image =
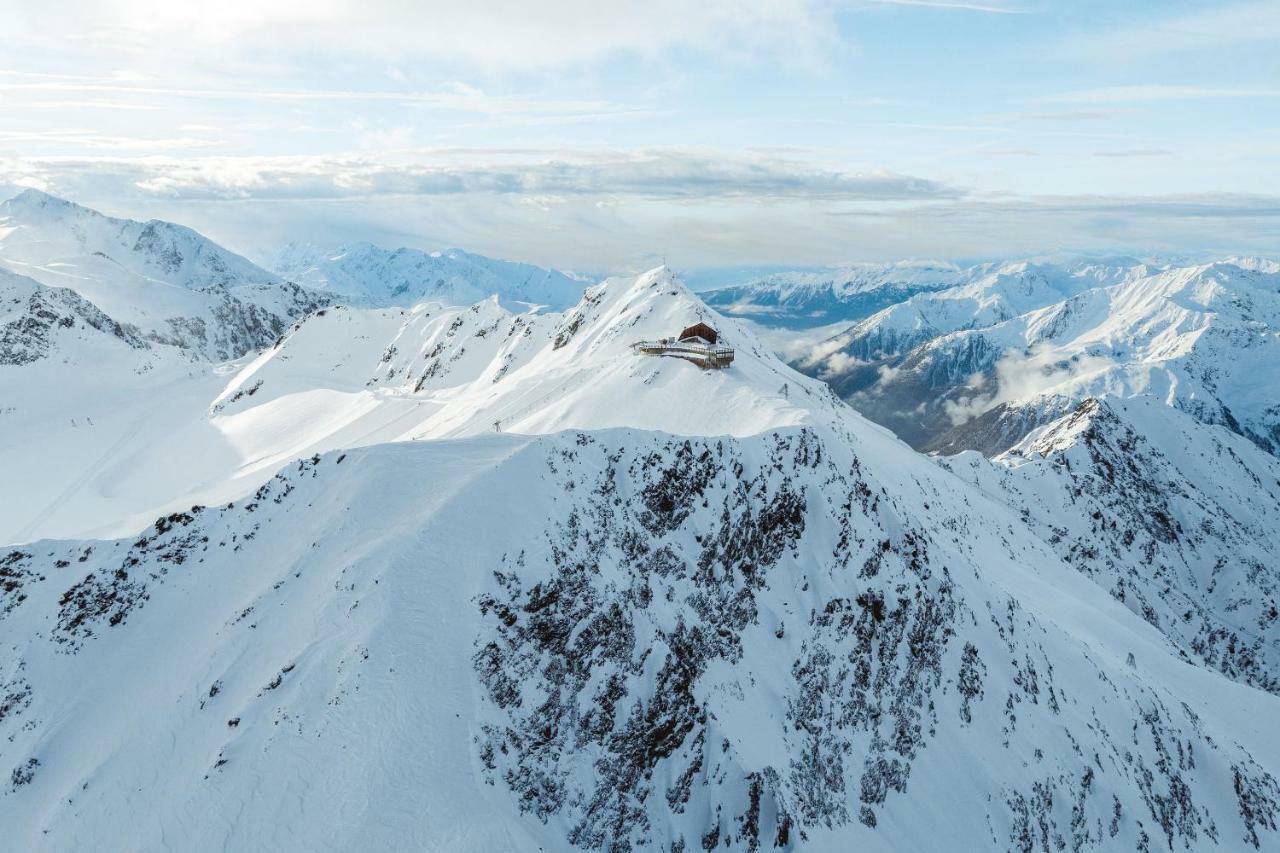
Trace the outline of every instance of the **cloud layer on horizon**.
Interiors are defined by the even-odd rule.
[[[667,255],[685,264],[760,263],[803,264],[929,256],[959,259],[1077,250],[1275,253],[1280,192],[1278,102],[1280,11],[1273,0],[1048,3],[1041,0],[657,0],[515,2],[511,0],[229,0],[205,6],[158,0],[13,0],[0,6],[0,184],[39,187],[110,212],[183,221],[245,251],[262,252],[287,239],[362,240],[430,247],[450,245],[566,266],[619,267]]]

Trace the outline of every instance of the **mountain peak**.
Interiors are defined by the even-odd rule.
[[[291,243],[282,248],[271,265],[284,278],[315,289],[334,293],[353,305],[406,307],[426,301],[452,305],[470,305],[495,294],[510,309],[524,312],[535,306],[562,310],[572,305],[582,293],[583,283],[557,271],[522,263],[493,259],[456,249],[429,252],[409,247],[387,249],[365,241],[347,243],[333,249],[306,243]]]
[[[35,188],[29,188],[0,203],[0,211],[10,215],[21,212],[33,213],[38,212],[50,213],[62,216],[75,212],[98,215],[97,212],[70,201]]]

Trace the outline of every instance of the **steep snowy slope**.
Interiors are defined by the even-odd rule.
[[[0,491],[0,542],[25,540],[54,530],[93,530],[74,521],[81,516],[116,519],[132,505],[152,506],[157,497],[172,496],[175,483],[198,484],[203,465],[231,465],[218,450],[215,432],[200,443],[192,442],[191,429],[200,429],[201,414],[227,378],[188,350],[146,340],[134,327],[120,323],[70,289],[47,287],[33,280],[0,270],[0,469],[4,486]]]
[[[93,392],[49,395],[36,385],[27,397],[55,399],[60,407],[51,417],[18,417],[0,422],[0,462],[33,466],[22,491],[8,494],[8,514],[0,513],[0,543],[53,535],[121,535],[148,523],[155,515],[195,503],[218,503],[244,495],[290,461],[327,450],[401,440],[463,436],[496,432],[544,433],[573,428],[633,426],[677,433],[748,434],[772,427],[813,423],[842,408],[822,383],[795,375],[736,322],[719,318],[662,268],[637,278],[613,279],[588,290],[580,303],[564,314],[513,314],[491,300],[464,309],[425,305],[409,309],[323,308],[295,326],[274,346],[246,363],[204,368],[189,363],[125,396]],[[633,342],[672,335],[700,319],[714,324],[738,353],[731,370],[705,372],[685,361],[640,356],[630,349]],[[72,432],[71,419],[91,418],[98,430]],[[22,375],[0,371],[0,387]],[[92,382],[93,370],[73,380]]]
[[[774,273],[749,283],[710,290],[701,294],[707,303],[723,313],[747,318],[765,325],[800,329],[840,322],[855,322],[918,294],[951,288],[968,281],[971,273],[948,264],[932,262],[901,262],[887,265],[858,265],[822,271],[786,272]]]
[[[545,306],[558,312],[576,303],[588,282],[558,272],[526,264],[492,259],[455,249],[431,253],[405,248],[388,250],[366,243],[358,243],[331,250],[296,242],[285,247],[272,265],[281,276],[315,290],[334,294],[341,302],[369,306],[409,306],[427,301],[453,305],[469,305],[496,294],[506,307],[522,311],[534,306]]]
[[[988,327],[1086,291],[1142,277],[1152,272],[1151,266],[1125,257],[1106,261],[1078,261],[1055,264],[1021,261],[975,267],[957,273],[960,283],[947,289],[919,294],[882,310],[835,336],[806,362],[804,366],[834,368],[850,359],[866,362],[906,353],[917,346],[945,334],[962,330]],[[830,357],[837,352],[842,355],[830,363]]]
[[[271,343],[293,319],[331,301],[330,297],[287,283],[183,226],[154,220],[145,223],[114,218],[34,190],[0,203],[0,266],[30,277],[46,285],[72,289],[118,321],[133,327],[147,340],[183,347],[213,360],[234,358]]]
[[[1002,304],[980,321],[967,311],[959,312],[979,327],[939,334],[938,327],[921,328],[914,319],[895,332],[888,316],[914,310],[908,302],[867,320],[856,344],[839,351],[850,365],[822,372],[841,396],[918,447],[1004,449],[1022,436],[1008,428],[1020,423],[1034,429],[1089,395],[1154,395],[1208,423],[1218,423],[1244,435],[1269,452],[1280,450],[1280,373],[1280,275],[1219,262],[1129,278],[1111,286],[1085,288],[1066,299],[1010,316],[1004,288],[987,294]],[[995,434],[1004,434],[1004,446],[988,444]]]
[[[942,460],[941,464],[1016,508],[1062,558],[1175,641],[1187,655],[1232,677],[1274,692],[1280,691],[1280,472],[1280,462],[1241,437],[1219,427],[1205,425],[1149,396],[1129,399],[1087,399],[1070,414],[1031,433],[1013,449],[989,462],[973,452]]]
[[[1268,849],[1278,843],[1280,744],[1272,726],[1278,699],[1177,659],[1162,636],[1064,564],[1011,513],[855,417],[842,426],[791,427],[739,439],[612,430],[533,437],[499,435],[374,447],[303,460],[236,505],[174,513],[125,541],[40,542],[3,556],[0,757],[8,782],[0,799],[0,833],[18,849],[351,850],[1047,850]]]
[[[635,278],[614,278],[586,290],[579,303],[563,314],[513,314],[491,299],[463,309],[428,304],[409,309],[330,309],[309,318],[235,377],[215,406],[224,415],[262,408],[279,399],[322,389],[348,402],[330,404],[330,409],[390,402],[410,404],[421,412],[415,423],[406,423],[403,437],[445,437],[499,429],[526,433],[628,425],[674,432],[749,434],[773,426],[806,422],[808,399],[816,396],[828,410],[833,404],[821,383],[799,379],[736,322],[716,316],[663,267]],[[674,335],[700,320],[719,328],[725,341],[738,350],[732,370],[704,372],[683,361],[640,356],[631,344]],[[782,386],[796,381],[794,399]]]

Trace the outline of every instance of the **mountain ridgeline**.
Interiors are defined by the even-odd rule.
[[[993,456],[1093,395],[1154,396],[1206,423],[1223,425],[1270,453],[1280,452],[1280,404],[1270,389],[1280,384],[1280,264],[1246,257],[1193,265],[1114,258],[1057,262],[1022,262],[978,266],[956,273],[957,285],[912,294],[789,356],[798,369],[826,380],[843,399],[917,448],[949,452],[972,448]],[[787,315],[798,324],[809,307],[797,304]],[[757,286],[778,295],[790,291],[765,282]]]
[[[33,193],[5,204],[0,243],[0,465],[19,484],[0,499],[0,835],[14,850],[194,850],[945,851],[1270,850],[1280,845],[1280,574],[1280,463],[1266,445],[1272,392],[1242,381],[1272,358],[1276,268],[1246,260],[1190,267],[1127,264],[904,266],[798,286],[784,278],[727,296],[737,317],[724,317],[662,268],[591,284],[460,253],[294,252],[290,275],[268,273],[179,227],[119,221]],[[268,336],[231,335],[212,303],[304,293]],[[635,348],[707,323],[736,357],[719,371]],[[803,328],[802,317],[850,326],[790,367],[755,335],[763,322]],[[948,439],[956,454],[927,457],[855,410],[862,402],[878,421],[909,405],[917,444]],[[205,318],[205,337],[164,338],[172,317]]]

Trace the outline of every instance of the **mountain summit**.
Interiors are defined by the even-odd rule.
[[[291,243],[275,258],[274,267],[281,276],[313,289],[333,294],[338,300],[364,306],[409,306],[428,301],[452,305],[469,305],[496,294],[502,304],[516,311],[540,307],[562,310],[576,302],[587,282],[527,264],[496,260],[455,249],[433,252],[405,248],[386,250],[368,243],[354,243],[330,251],[309,244]]]
[[[0,266],[50,287],[71,289],[115,321],[131,329],[147,341],[214,360],[234,359],[270,343],[292,320],[330,301],[327,297],[286,282],[187,227],[157,220],[144,222],[111,217],[33,189],[0,203]]]

